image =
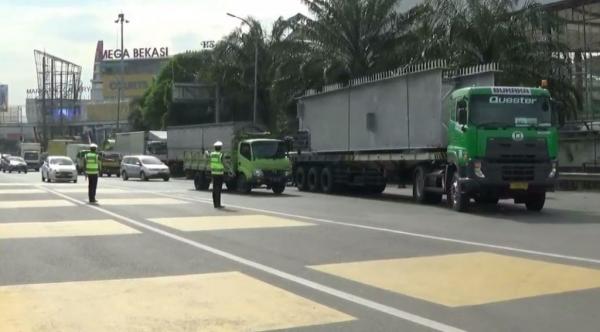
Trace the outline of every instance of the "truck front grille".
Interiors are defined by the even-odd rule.
[[[502,180],[507,181],[533,181],[535,178],[535,165],[502,165],[501,168],[501,172]]]

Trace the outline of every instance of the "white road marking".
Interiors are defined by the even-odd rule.
[[[407,321],[438,331],[449,332],[464,332],[464,330],[392,307],[361,297],[297,276],[227,252],[177,235],[121,215],[97,206],[87,205],[90,208],[103,213],[130,223],[139,227],[202,250],[222,257],[238,263],[304,286],[336,297]],[[78,200],[56,191],[46,188],[47,191],[58,196],[77,204],[86,205],[83,201]]]
[[[514,247],[459,239],[433,235],[420,233],[411,232],[394,229],[364,225],[360,224],[336,221],[332,220],[287,213],[270,210],[247,207],[235,205],[227,204],[228,207],[236,208],[254,212],[266,213],[280,216],[296,218],[316,222],[368,230],[426,239],[460,244],[479,247],[527,254],[561,259],[596,264],[600,264],[600,259],[568,255],[525,249]],[[198,202],[208,204],[213,204],[211,199],[196,199],[183,196],[171,195],[159,193],[154,193],[155,195]]]
[[[0,195],[10,195],[29,194],[33,194],[44,193],[46,192],[40,189],[0,189]]]

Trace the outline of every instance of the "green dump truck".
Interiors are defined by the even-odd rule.
[[[296,185],[301,190],[331,193],[348,187],[361,188],[370,193],[382,193],[389,181],[413,185],[413,198],[421,204],[442,202],[444,194],[449,205],[457,211],[466,211],[471,200],[483,204],[495,204],[501,199],[513,199],[515,203],[524,203],[529,210],[540,211],[544,206],[547,191],[553,190],[557,179],[557,128],[549,92],[541,88],[495,86],[496,65],[485,65],[449,71],[441,61],[428,64],[418,65],[351,81],[347,84],[329,86],[317,91],[309,91],[299,99],[298,114],[302,144],[298,144],[292,157]]]
[[[252,189],[263,187],[271,190],[277,194],[282,194],[291,175],[291,168],[287,153],[287,146],[284,141],[273,138],[269,133],[259,130],[248,123],[230,123],[169,127],[167,131],[168,160],[171,165],[182,162],[184,171],[188,177],[193,178],[196,190],[208,190],[211,180],[209,161],[209,153],[213,148],[213,144],[217,141],[223,141],[224,164],[226,169],[224,182],[229,190],[236,190],[242,193],[250,193]]]

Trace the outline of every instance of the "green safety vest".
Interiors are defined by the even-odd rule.
[[[92,175],[97,174],[99,173],[99,169],[98,156],[96,153],[90,152],[85,155],[86,167],[86,174],[90,174]]]
[[[210,163],[211,173],[214,175],[223,175],[224,173],[224,166],[222,162],[222,156],[223,156],[221,152],[220,152],[215,151],[210,154]]]

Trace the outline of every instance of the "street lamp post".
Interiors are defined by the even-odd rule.
[[[124,13],[120,13],[115,23],[120,24],[120,33],[121,41],[120,39],[121,44],[120,49],[120,74],[118,87],[117,102],[117,112],[116,127],[116,131],[119,132],[120,128],[120,112],[122,88],[123,84],[124,60],[124,23],[129,23],[129,21],[125,19]]]
[[[258,95],[258,39],[256,36],[255,40],[255,44],[254,75],[254,90],[253,111],[253,124],[256,124],[257,120]],[[227,13],[228,16],[235,18],[241,21],[245,24],[252,30],[252,26],[248,20],[242,18],[230,13]]]

